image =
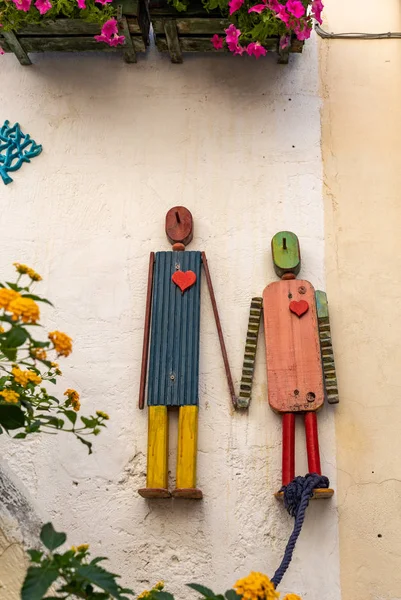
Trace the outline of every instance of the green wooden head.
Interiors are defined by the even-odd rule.
[[[299,242],[298,238],[294,233],[287,231],[283,231],[277,233],[272,239],[272,256],[275,272],[280,277],[287,273],[291,273],[295,275],[299,273],[301,266],[301,260]]]

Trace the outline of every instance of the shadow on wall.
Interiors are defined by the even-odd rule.
[[[42,522],[31,499],[30,501],[28,492],[24,490],[23,486],[2,462],[0,468],[0,595],[0,600],[19,600],[19,590],[27,568],[26,548],[37,546]]]

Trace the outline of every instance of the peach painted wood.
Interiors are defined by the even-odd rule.
[[[264,320],[266,347],[266,356],[269,405],[277,412],[298,412],[317,411],[324,403],[324,387],[314,287],[307,281],[294,279],[275,282],[266,287],[263,294]],[[290,302],[307,302],[309,306],[307,312],[299,316],[290,310]]]

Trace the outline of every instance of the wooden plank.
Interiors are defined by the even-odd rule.
[[[330,488],[317,488],[313,490],[313,494],[311,498],[312,499],[327,499],[331,498],[334,494],[334,490]],[[274,494],[277,499],[282,500],[284,497],[284,492],[276,492],[278,493]]]
[[[22,37],[20,40],[27,52],[45,52],[49,51],[66,52],[85,51],[108,52],[114,52],[122,50],[123,46],[113,48],[98,42],[92,37],[74,37],[67,36],[63,37],[42,38],[34,37]],[[132,41],[136,52],[145,52],[145,45],[141,37],[134,37]]]
[[[286,273],[292,273],[296,275],[299,273],[301,266],[301,258],[298,238],[294,233],[287,231],[280,231],[272,239],[271,245],[272,251],[272,258],[276,274],[281,277]]]
[[[289,60],[290,53],[290,49],[289,45],[288,47],[284,49],[280,47],[280,44],[278,48],[278,53],[279,57],[278,60],[278,64],[288,64]]]
[[[123,6],[122,7],[122,13],[125,15],[137,15],[141,9],[142,5],[145,2],[142,0],[115,0],[111,3],[115,8],[119,5]]]
[[[256,354],[261,318],[263,302],[262,298],[257,297],[252,299],[249,317],[242,374],[239,395],[237,399],[237,408],[244,409],[249,407],[251,399],[252,387],[255,365]]]
[[[192,37],[180,37],[179,40],[182,53],[183,52],[218,52],[220,53],[225,51],[228,52],[228,49],[220,50],[215,50],[209,37],[201,37],[196,36]],[[156,45],[160,52],[168,52],[168,46],[165,38],[156,34]],[[277,51],[278,38],[270,38],[266,41],[266,45],[269,51]]]
[[[224,29],[229,27],[230,23],[227,19],[219,18],[177,18],[176,23],[179,34],[186,35],[190,34],[203,35],[212,35],[216,33],[224,35]],[[164,33],[163,20],[162,18],[153,18],[152,23],[154,32],[158,34]]]
[[[31,25],[18,30],[18,35],[28,35],[44,37],[46,36],[69,35],[96,35],[100,33],[101,28],[98,24],[85,22],[81,19],[58,19],[54,20],[46,20],[45,25]],[[131,33],[139,34],[142,33],[136,18],[131,17],[127,19]]]
[[[175,19],[165,19],[163,24],[165,33],[168,50],[171,58],[171,62],[178,64],[183,62],[182,54],[181,51],[180,42],[178,38],[178,34]]]
[[[25,47],[12,31],[7,32],[3,31],[2,33],[7,43],[8,47],[17,57],[21,65],[30,65],[32,64],[29,58],[27,53],[29,49]]]
[[[167,407],[163,406],[150,406],[148,416],[148,444],[147,467],[147,487],[137,490],[141,496],[147,498],[167,498],[171,496],[168,490],[168,418]]]
[[[318,319],[320,343],[323,359],[323,368],[325,383],[326,394],[328,403],[333,404],[339,403],[339,398],[337,378],[334,357],[331,334],[327,296],[325,292],[321,291],[316,291],[316,299]]]
[[[124,61],[129,64],[136,63],[137,59],[134,45],[133,40],[130,33],[126,17],[125,16],[121,16],[118,22],[119,23],[119,27],[122,33],[125,37],[125,42],[123,48],[123,53]]]
[[[179,408],[179,422],[178,441],[177,456],[176,479],[176,487],[185,489],[196,488],[196,473],[197,451],[198,425],[198,406],[184,406]]]
[[[305,412],[318,410],[324,403],[324,392],[323,375],[314,287],[307,281],[301,280],[284,280],[270,284],[265,288],[263,296],[265,334],[266,342],[266,359],[268,383],[268,398],[272,409],[278,412]],[[300,318],[289,309],[290,302],[302,301],[306,301],[310,307]]]

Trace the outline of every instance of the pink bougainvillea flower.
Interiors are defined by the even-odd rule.
[[[224,40],[224,39],[217,34],[215,34],[211,39],[213,46],[216,50],[219,50],[223,48]]]
[[[312,13],[314,17],[319,23],[321,25],[322,23],[321,14],[323,10],[324,6],[321,0],[313,0],[312,3]]]
[[[255,5],[248,10],[248,13],[250,13],[254,12],[259,14],[261,13],[268,8],[266,3],[262,4],[259,4]]]
[[[241,31],[240,30],[236,28],[234,24],[231,24],[226,30],[225,28],[226,38],[226,42],[227,44],[231,44],[238,45],[239,36],[241,35]]]
[[[96,3],[100,3],[100,4],[104,5],[113,1],[114,0],[95,0]]]
[[[312,29],[311,30],[311,25],[306,22],[299,25],[298,24],[294,27],[294,31],[298,40],[303,41],[310,38]]]
[[[269,8],[277,13],[280,9],[281,4],[277,1],[279,0],[269,0],[267,3]]]
[[[1,46],[0,47],[0,55],[4,55],[5,53],[5,51],[3,50]]]
[[[255,43],[253,42],[248,45],[247,49],[246,49],[249,56],[254,55],[257,59],[261,56],[265,56],[267,52],[265,48],[258,42]]]
[[[86,5],[85,0],[77,0],[78,7],[81,9],[86,9]]]
[[[13,0],[14,3],[17,9],[22,11],[27,12],[30,10],[32,0]]]
[[[305,13],[305,9],[303,5],[300,1],[301,0],[288,0],[286,6],[287,11],[292,14],[297,18],[298,18],[302,17]]]
[[[282,35],[280,39],[280,49],[285,49],[290,45],[291,37],[290,35]]]
[[[52,3],[48,0],[36,0],[35,5],[41,15],[46,14],[52,7]]]
[[[105,43],[112,47],[114,47],[120,44],[124,44],[125,40],[125,36],[118,36],[118,27],[116,19],[109,19],[102,27],[101,34],[93,37],[98,41]]]
[[[231,15],[235,12],[240,9],[244,2],[244,0],[229,0],[228,4],[230,11],[229,9],[229,14]]]
[[[246,48],[238,44],[232,43],[228,43],[228,49],[235,55],[242,55],[246,50]]]
[[[286,12],[286,7],[280,4],[277,11],[276,16],[278,18],[281,20],[288,26],[289,24],[290,15]]]

